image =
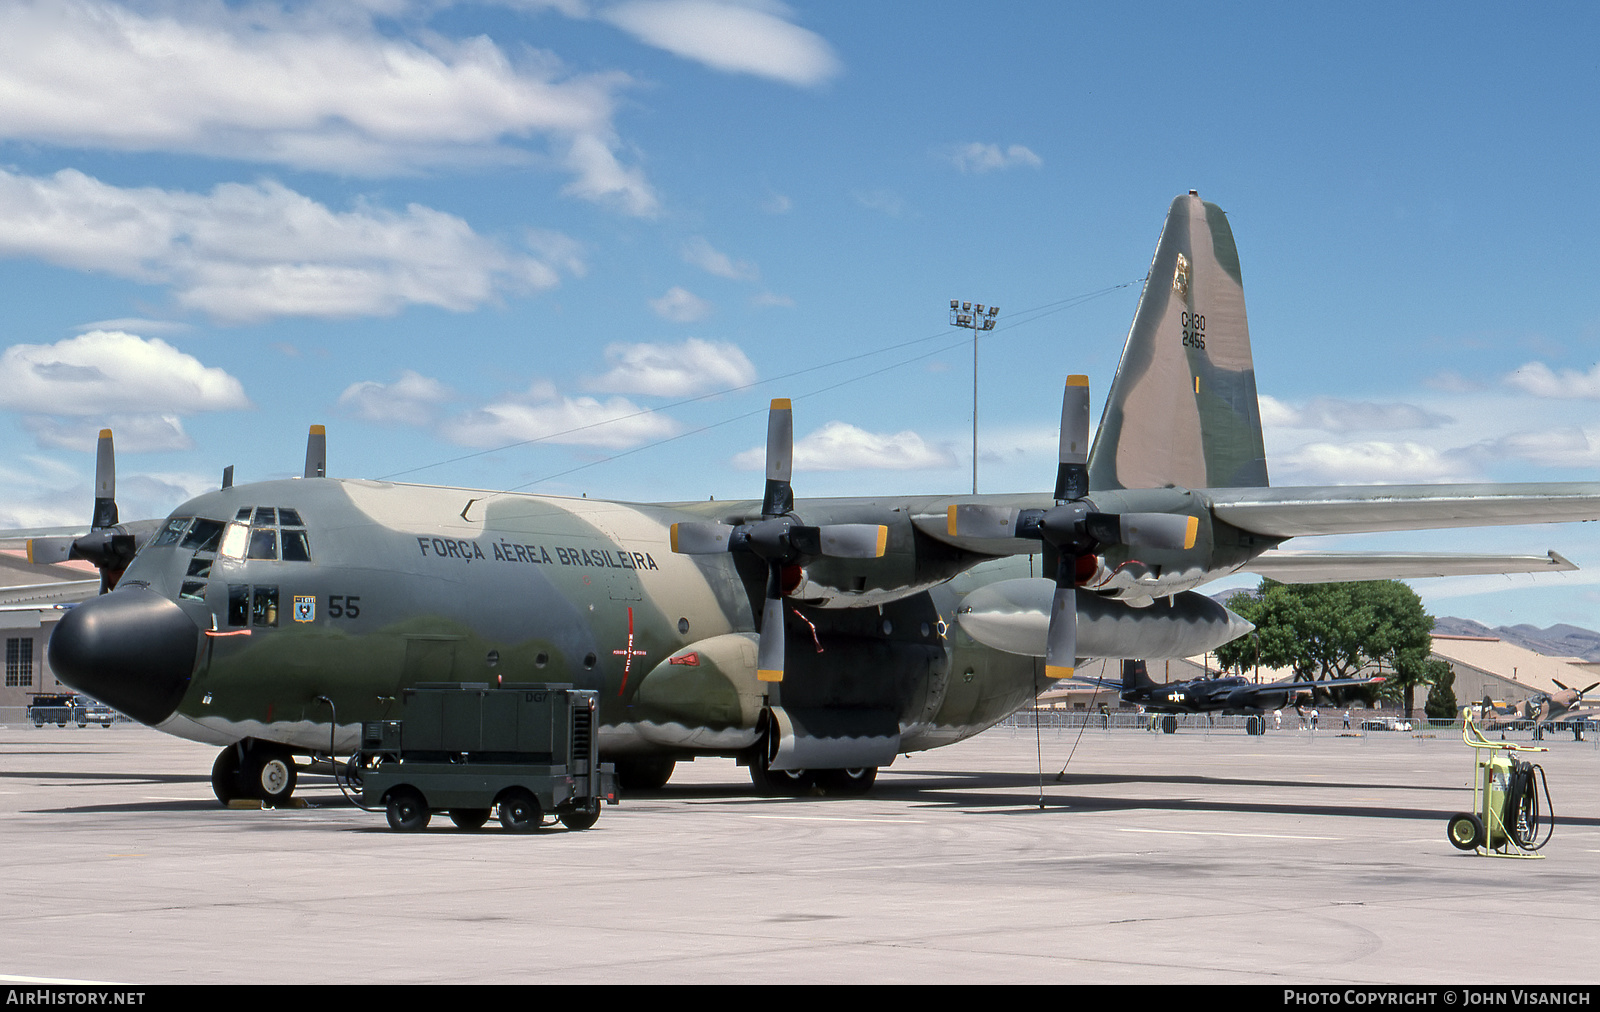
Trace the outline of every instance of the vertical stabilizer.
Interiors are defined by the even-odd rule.
[[[1089,460],[1090,489],[1143,488],[1175,485],[1190,488],[1260,487],[1268,481],[1238,256],[1229,224],[1221,209],[1190,192],[1172,202],[1109,395]]]

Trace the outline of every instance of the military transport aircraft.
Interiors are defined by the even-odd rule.
[[[1168,683],[1157,683],[1150,678],[1145,661],[1125,659],[1122,666],[1122,681],[1112,684],[1119,688],[1121,702],[1142,707],[1157,714],[1217,713],[1255,717],[1247,726],[1249,733],[1258,734],[1265,729],[1259,718],[1265,711],[1293,705],[1298,696],[1324,690],[1381,683],[1386,679],[1380,676],[1313,681],[1297,680],[1257,683],[1240,676],[1204,677]],[[1170,734],[1177,724],[1173,721],[1163,725]]]
[[[795,500],[791,483],[792,412],[776,400],[769,418],[765,497],[753,501],[640,504],[329,477],[309,458],[305,478],[225,487],[185,502],[142,545],[113,590],[77,606],[59,622],[48,651],[59,679],[164,732],[224,746],[212,773],[217,796],[282,800],[295,788],[296,757],[345,755],[357,747],[362,721],[396,715],[403,688],[418,682],[560,682],[600,690],[600,748],[627,782],[665,784],[675,761],[706,755],[739,757],[760,789],[864,790],[897,755],[969,738],[1024,705],[1084,657],[1159,659],[1196,654],[1249,631],[1250,625],[1194,588],[1245,569],[1301,581],[1575,568],[1556,557],[1274,553],[1280,542],[1299,535],[1600,519],[1600,484],[1269,488],[1237,250],[1224,212],[1190,192],[1172,203],[1091,450],[1087,378],[1067,380],[1054,494],[904,496]]]

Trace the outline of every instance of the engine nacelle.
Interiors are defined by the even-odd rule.
[[[1077,594],[1077,654],[1083,658],[1175,659],[1204,653],[1254,630],[1253,624],[1202,594],[1185,592],[1161,598],[1148,607],[1134,607],[1117,600],[1082,592]],[[1050,607],[1056,586],[1051,580],[1035,578],[1004,581],[984,586],[965,597],[957,610],[957,619],[965,631],[981,644],[1010,653],[1040,657],[1045,656]]]

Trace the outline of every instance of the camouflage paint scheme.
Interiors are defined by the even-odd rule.
[[[1048,684],[1038,658],[980,644],[956,618],[964,600],[984,587],[1055,571],[1038,541],[952,535],[946,521],[951,505],[979,503],[1048,510],[1051,494],[799,500],[793,514],[807,524],[882,524],[889,530],[885,555],[875,559],[814,559],[785,571],[785,671],[782,683],[760,683],[755,669],[766,564],[746,554],[679,555],[670,550],[670,527],[680,521],[740,522],[760,515],[759,501],[645,505],[319,477],[308,461],[307,478],[222,489],[186,502],[173,515],[232,522],[244,507],[292,508],[303,519],[311,561],[212,557],[203,592],[181,593],[196,551],[148,541],[114,592],[82,605],[63,620],[51,645],[51,662],[63,679],[117,705],[117,691],[140,703],[139,679],[151,677],[125,647],[137,631],[128,603],[174,603],[188,619],[162,618],[173,702],[152,703],[142,719],[174,734],[223,745],[251,738],[305,752],[351,749],[361,721],[394,714],[401,688],[419,681],[562,681],[601,692],[601,746],[606,758],[751,755],[766,733],[841,745],[814,768],[880,766],[902,753],[947,744],[977,733],[1027,703]],[[1121,630],[1095,656],[1154,658],[1140,644],[1206,649],[1171,633],[1172,603],[1213,578],[1272,562],[1278,543],[1301,534],[1600,519],[1600,484],[1268,488],[1238,254],[1224,213],[1190,192],[1171,206],[1089,459],[1087,508],[1105,513],[1169,513],[1198,519],[1193,547],[1156,549],[1103,545],[1078,583],[1101,616],[1084,627]],[[1528,559],[1417,554],[1383,559],[1382,576],[1526,570]],[[276,587],[276,625],[230,624],[229,587]],[[1288,565],[1301,578],[1362,579],[1359,556],[1299,552]],[[187,658],[188,625],[195,627],[193,664]]]

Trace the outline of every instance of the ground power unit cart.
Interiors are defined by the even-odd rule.
[[[400,832],[425,829],[434,811],[446,811],[457,828],[480,829],[495,811],[503,828],[517,833],[543,829],[548,814],[573,831],[591,828],[599,817],[601,803],[618,803],[613,766],[597,761],[597,692],[559,684],[424,683],[403,691],[401,719],[365,722],[362,749],[357,758],[364,809],[385,809],[390,827]]]

